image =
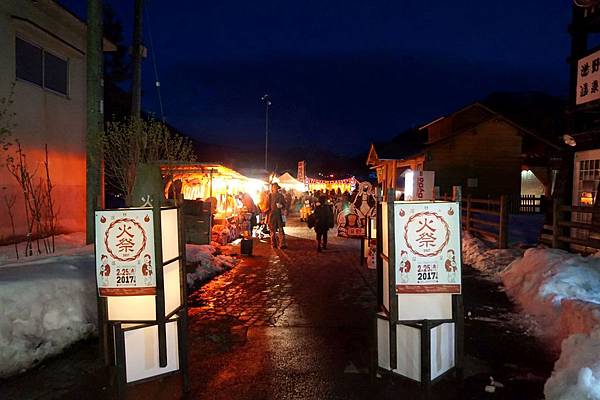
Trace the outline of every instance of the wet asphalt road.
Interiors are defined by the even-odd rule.
[[[189,348],[191,391],[186,397],[192,399],[375,399],[422,398],[443,399],[542,399],[543,383],[550,374],[555,355],[547,352],[542,344],[528,335],[511,317],[514,310],[497,285],[482,279],[476,271],[466,268],[463,276],[465,312],[470,313],[465,322],[465,363],[464,380],[458,381],[450,378],[435,385],[429,395],[423,394],[418,385],[390,376],[376,377],[370,373],[373,341],[373,316],[375,305],[375,272],[360,266],[358,241],[331,238],[329,249],[323,253],[316,252],[312,231],[292,220],[294,226],[287,228],[289,249],[273,250],[265,243],[255,242],[255,255],[243,260],[241,265],[208,283],[189,296]],[[63,355],[21,375],[0,382],[0,399],[111,399],[107,374],[97,359],[97,342],[90,340],[78,344]],[[132,387],[127,397],[133,399],[182,399],[180,378],[176,376],[149,384]],[[493,395],[483,392],[490,375],[506,386]]]

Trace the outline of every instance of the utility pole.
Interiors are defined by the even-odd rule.
[[[100,136],[103,131],[103,52],[102,44],[103,28],[102,0],[87,0],[87,40],[86,63],[87,97],[87,121],[86,144],[87,151],[86,160],[86,244],[94,243],[94,225],[95,211],[104,207],[104,199],[102,162],[103,156]]]
[[[141,73],[142,51],[142,19],[144,3],[144,0],[134,0],[134,25],[132,51],[133,57],[133,67],[131,107],[131,116],[135,118],[139,118],[141,114]]]
[[[263,101],[265,105],[265,159],[264,163],[265,163],[264,167],[268,172],[268,144],[269,122],[269,107],[270,107],[272,103],[271,104],[270,98],[268,94],[266,94],[261,97],[261,101]]]

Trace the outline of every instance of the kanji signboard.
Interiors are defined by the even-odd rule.
[[[401,202],[395,203],[396,271],[396,293],[461,293],[461,272],[460,233],[459,208],[458,203],[448,202]]]
[[[298,164],[297,176],[297,180],[303,183],[304,185],[306,176],[305,169],[305,161],[299,161]]]
[[[576,103],[577,105],[600,99],[600,50],[583,58],[578,61],[576,96]]]
[[[96,273],[99,295],[104,296],[155,295],[156,291],[154,237],[154,230],[152,210],[114,210],[110,211],[97,211],[95,216],[96,220]]]

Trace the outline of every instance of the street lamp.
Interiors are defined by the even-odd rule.
[[[265,170],[268,170],[268,141],[269,121],[269,107],[270,107],[272,103],[271,104],[270,98],[268,94],[266,94],[261,97],[261,101],[265,104],[265,164],[264,166]]]

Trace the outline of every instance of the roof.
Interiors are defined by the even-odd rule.
[[[176,163],[173,165],[162,164],[160,167],[162,171],[168,171],[178,175],[183,174],[198,174],[196,173],[206,174],[211,173],[215,175],[224,176],[242,180],[247,180],[247,177],[232,169],[217,163],[206,162],[192,163]]]
[[[398,160],[409,159],[424,153],[425,149],[425,145],[422,140],[417,131],[413,130],[409,130],[399,134],[390,141],[388,142],[378,142],[372,143],[367,162],[367,165],[372,165],[378,160]]]
[[[292,176],[290,173],[286,172],[285,173],[281,175],[278,177],[279,183],[286,184],[302,184],[302,183]]]
[[[447,129],[451,132],[446,134],[435,140],[427,142],[428,145],[440,142],[468,131],[477,126],[485,122],[492,120],[501,120],[509,124],[514,127],[522,133],[538,140],[558,150],[562,149],[559,145],[524,127],[514,121],[478,102],[475,102],[447,116],[439,118],[419,128],[419,130],[427,129],[433,126],[444,124],[448,125]]]

